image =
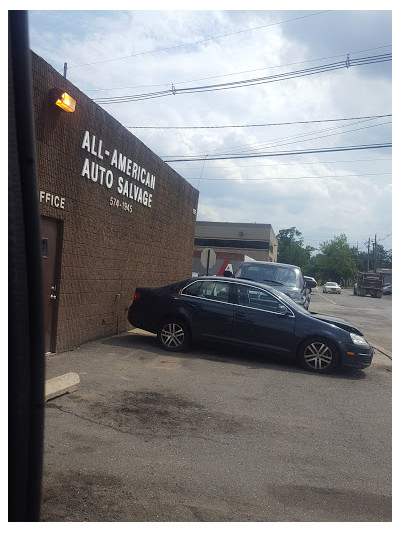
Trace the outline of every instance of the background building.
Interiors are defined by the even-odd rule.
[[[243,260],[277,261],[277,240],[271,225],[270,224],[213,222],[197,221],[195,231],[195,241],[193,265],[193,272],[203,275],[207,272],[201,261],[201,253],[206,248],[210,248],[214,250],[216,254],[216,263],[208,272],[212,275],[217,274],[222,275],[228,264],[232,264],[234,270]]]
[[[129,328],[127,314],[136,286],[160,286],[191,276],[194,234],[198,199],[197,191],[124,127],[39,57],[32,53],[32,76],[39,196],[42,224],[42,246],[44,287],[46,351],[59,351],[69,349],[89,340],[118,333]],[[65,90],[76,101],[75,112],[67,112],[54,104]]]

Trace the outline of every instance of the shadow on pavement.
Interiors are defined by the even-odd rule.
[[[127,333],[105,339],[99,342],[102,344],[124,348],[131,350],[143,350],[151,355],[162,355],[175,358],[182,359],[194,358],[209,361],[219,362],[223,364],[232,364],[256,368],[267,368],[272,367],[276,370],[298,374],[313,375],[319,378],[334,379],[359,380],[366,379],[367,376],[363,370],[348,368],[337,369],[331,373],[327,374],[316,374],[307,371],[300,367],[294,358],[288,358],[251,349],[233,346],[229,346],[216,343],[193,344],[189,351],[177,353],[169,352],[161,348],[158,343],[157,336],[146,332],[141,333],[127,332]]]

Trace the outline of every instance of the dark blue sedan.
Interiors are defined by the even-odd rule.
[[[159,288],[137,288],[128,315],[129,322],[134,326],[157,334],[162,347],[169,351],[182,351],[188,348],[192,340],[205,341],[217,341],[259,349],[284,356],[297,357],[302,366],[311,371],[323,373],[342,365],[360,368],[365,368],[371,365],[373,350],[357,327],[342,319],[309,312],[297,304],[288,296],[270,287],[253,281],[221,277],[197,277]]]

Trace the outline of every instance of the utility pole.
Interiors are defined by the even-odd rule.
[[[376,265],[377,247],[377,236],[375,233],[375,242],[373,244],[373,254],[374,268],[375,273],[376,271]]]
[[[370,240],[371,240],[369,236],[368,245],[367,262],[367,272],[369,272],[369,266],[370,250]]]
[[[67,78],[67,62],[65,62],[64,65],[64,77]]]

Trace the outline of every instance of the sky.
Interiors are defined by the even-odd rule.
[[[240,5],[248,10],[227,8],[218,2],[201,4],[202,9],[183,9],[173,2],[168,10],[152,9],[152,2],[145,3],[149,10],[32,10],[28,11],[30,48],[62,73],[67,62],[67,78],[156,153],[200,192],[197,220],[271,224],[275,233],[294,226],[301,232],[305,244],[315,248],[341,234],[345,234],[350,245],[366,251],[369,237],[388,249],[392,249],[392,61],[392,12],[381,2],[382,10],[375,10],[365,1],[366,11],[355,8],[347,10],[324,7],[324,2],[313,3],[314,8],[273,10],[259,9],[260,4],[249,1]]]

